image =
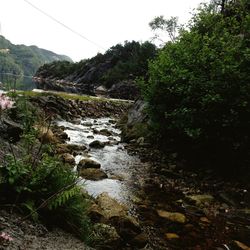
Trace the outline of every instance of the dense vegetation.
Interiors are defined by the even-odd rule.
[[[181,30],[179,36],[176,40],[166,43],[156,60],[152,61],[149,66],[149,80],[141,83],[144,96],[148,104],[148,110],[154,129],[159,136],[161,143],[175,149],[194,159],[201,158],[205,164],[210,161],[227,167],[231,164],[239,167],[239,158],[241,163],[245,165],[245,160],[249,160],[250,136],[249,130],[250,124],[250,16],[250,3],[246,0],[230,0],[228,1],[221,1],[221,5],[215,4],[203,5],[193,17],[187,30]]]
[[[53,146],[48,139],[49,130],[52,117],[41,110],[36,108],[30,103],[26,97],[20,96],[14,96],[15,103],[15,107],[11,107],[12,105],[5,96],[0,96],[0,118],[4,120],[13,119],[12,123],[16,122],[21,125],[22,132],[20,134],[20,138],[15,139],[15,145],[13,142],[14,138],[6,138],[6,141],[1,140],[1,151],[5,152],[4,159],[1,159],[0,166],[0,206],[8,208],[12,211],[14,210],[19,211],[23,214],[23,219],[31,219],[44,222],[50,225],[58,225],[72,232],[82,239],[87,241],[90,231],[90,222],[87,215],[88,203],[87,195],[83,193],[81,187],[77,185],[78,180],[78,176],[72,172],[71,168],[60,159],[54,152]],[[5,145],[8,140],[8,147]],[[4,123],[0,123],[2,127]],[[14,132],[11,136],[15,136]]]
[[[49,62],[61,60],[66,60],[71,61],[71,59],[67,57],[62,55],[58,55],[50,51],[43,49],[41,49],[35,46],[15,45],[13,44],[2,36],[0,36],[0,81],[6,83],[12,82],[17,79],[21,79],[21,75],[26,75],[30,76],[34,75],[37,69],[42,65]]]
[[[100,85],[101,84],[109,88],[115,83],[125,80],[135,80],[137,77],[146,76],[148,71],[148,61],[156,56],[156,46],[149,42],[140,43],[133,41],[131,42],[125,42],[124,45],[118,44],[112,47],[106,52],[103,54],[98,54],[94,57],[89,59],[83,60],[77,63],[61,62],[53,62],[49,64],[46,64],[39,68],[36,75],[43,78],[66,79],[70,81],[77,82]]]

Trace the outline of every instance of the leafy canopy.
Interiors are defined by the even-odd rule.
[[[165,142],[171,142],[174,146],[190,153],[194,148],[220,158],[232,156],[247,158],[250,138],[249,132],[250,122],[250,16],[250,4],[246,0],[224,1],[223,11],[219,5],[211,4],[202,6],[193,17],[189,25],[189,30],[183,30],[176,41],[167,43],[160,53],[156,60],[152,61],[149,66],[149,81],[143,83],[143,92],[148,104],[149,113],[155,128]]]

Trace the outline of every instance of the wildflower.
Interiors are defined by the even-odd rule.
[[[3,110],[8,109],[13,107],[14,103],[10,98],[2,94],[0,94],[0,110]]]
[[[0,241],[5,241],[9,242],[13,241],[13,238],[8,234],[4,232],[3,231],[0,235]]]

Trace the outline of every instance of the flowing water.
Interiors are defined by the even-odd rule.
[[[108,176],[108,178],[102,180],[96,181],[82,179],[81,183],[83,184],[88,193],[95,197],[103,192],[107,192],[112,197],[125,204],[132,209],[133,207],[133,200],[135,199],[136,187],[138,180],[138,173],[143,170],[142,165],[143,165],[138,157],[129,155],[125,148],[125,144],[121,142],[121,136],[120,138],[121,131],[116,126],[114,121],[109,118],[102,118],[94,119],[88,118],[81,121],[80,125],[64,121],[60,121],[56,124],[66,127],[65,131],[68,135],[70,139],[67,143],[72,144],[85,145],[88,149],[84,154],[80,154],[75,156],[76,165],[80,160],[87,157],[100,163],[101,164],[101,168]],[[94,148],[90,148],[89,145],[93,140],[98,140],[105,143],[105,147],[100,149]],[[101,132],[104,130],[106,131],[106,135]]]

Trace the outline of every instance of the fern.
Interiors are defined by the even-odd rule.
[[[79,194],[80,190],[80,187],[78,186],[74,186],[67,190],[64,190],[57,194],[53,199],[49,201],[47,207],[48,205],[49,210],[57,209],[57,208],[66,204],[69,199],[77,194]]]

